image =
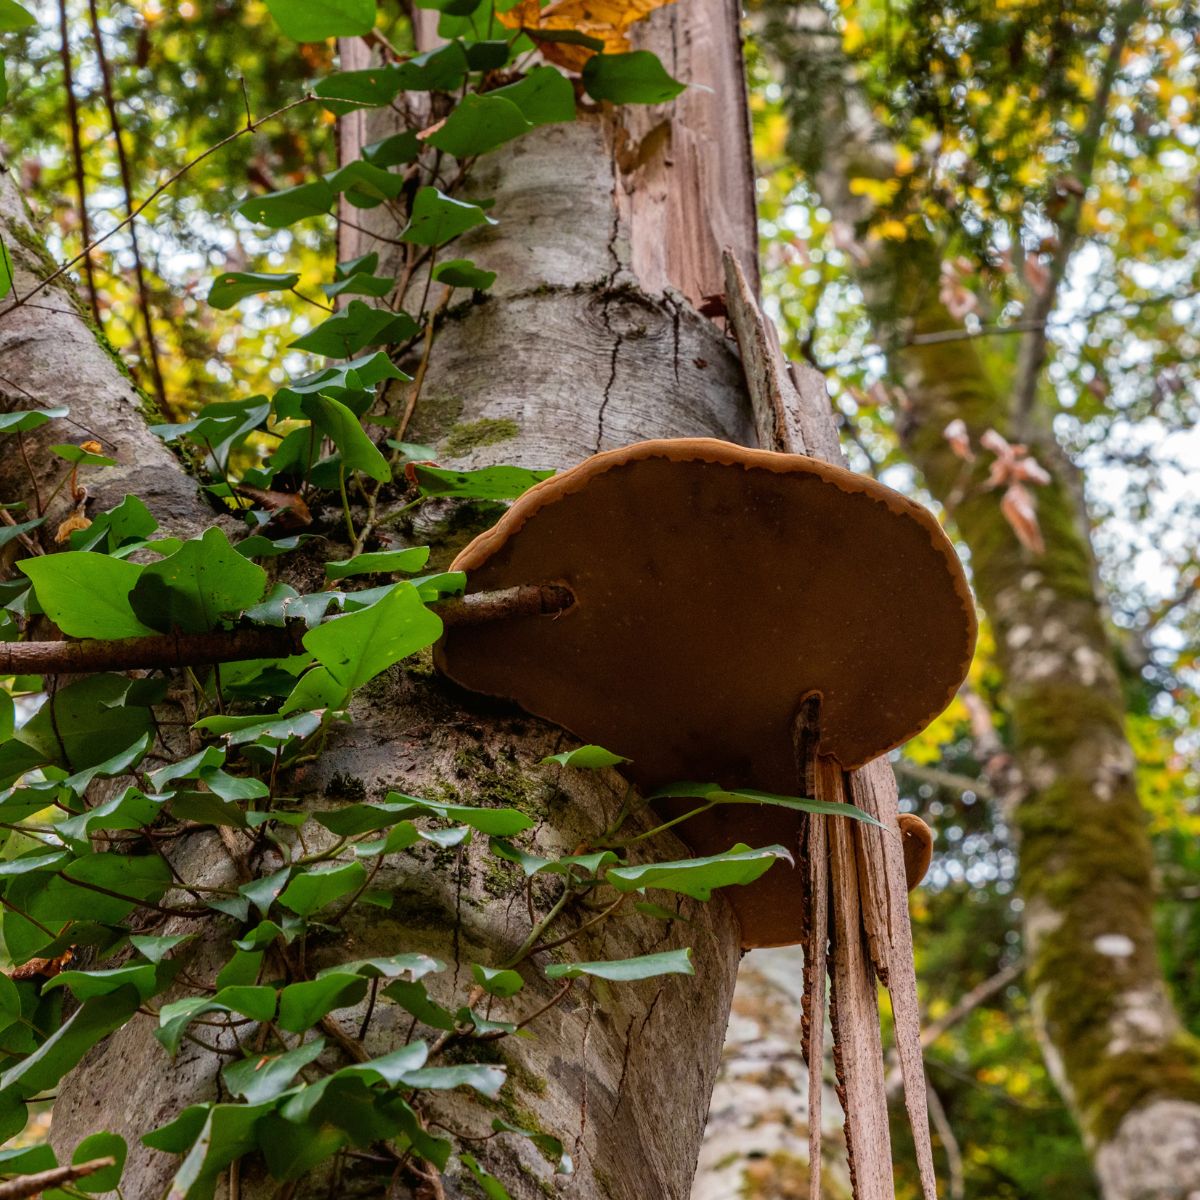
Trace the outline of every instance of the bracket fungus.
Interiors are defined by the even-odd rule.
[[[926,727],[952,699],[970,664],[976,630],[973,600],[953,548],[931,512],[881,484],[810,457],[745,448],[713,439],[652,440],[596,455],[524,493],[497,524],[462,550],[452,568],[467,571],[471,592],[535,583],[564,585],[574,594],[574,605],[552,618],[522,619],[448,630],[436,653],[443,673],[470,690],[501,697],[631,759],[622,772],[646,792],[688,779],[790,795],[804,794],[804,765],[798,769],[795,727],[803,704],[820,698],[813,751],[851,770],[903,743]],[[677,827],[681,837],[698,854],[720,853],[739,841],[799,848],[804,814],[767,805],[719,805]],[[788,872],[775,867],[755,883],[732,891],[746,946],[792,944],[805,936],[804,890]],[[688,800],[658,802],[672,816],[696,806]]]

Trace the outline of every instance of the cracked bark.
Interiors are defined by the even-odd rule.
[[[983,490],[984,465],[976,463],[964,492],[961,465],[941,432],[952,419],[963,419],[974,442],[989,426],[1009,434],[1015,378],[993,378],[970,341],[905,344],[955,324],[936,298],[939,263],[933,244],[911,239],[902,244],[868,243],[869,261],[857,272],[880,343],[892,347],[888,365],[912,406],[897,421],[904,445],[935,495],[952,504],[955,525],[971,551],[975,587],[995,633],[1021,785],[1002,789],[1019,843],[1028,977],[1040,1041],[1051,1073],[1080,1121],[1106,1200],[1190,1200],[1200,1188],[1200,1048],[1181,1029],[1158,964],[1152,916],[1153,883],[1149,842],[1134,779],[1134,758],[1123,730],[1124,705],[1073,468],[1042,422],[1032,421],[1032,451],[1054,478],[1036,494],[1046,553],[1036,557],[1022,549],[1000,512],[998,494]],[[793,148],[833,215],[855,227],[869,215],[866,198],[850,193],[852,177],[891,177],[888,149],[840,64],[813,34],[826,20],[814,6],[768,5],[765,41],[783,68],[790,96]]]

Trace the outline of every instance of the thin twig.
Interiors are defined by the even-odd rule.
[[[25,1175],[0,1183],[0,1200],[22,1200],[27,1197],[35,1197],[48,1190],[91,1175],[115,1165],[115,1158],[108,1156],[76,1164],[69,1164],[33,1174]]]
[[[161,195],[196,166],[217,151],[247,133],[255,132],[265,124],[298,107],[314,102],[318,97],[310,93],[279,108],[256,121],[251,121],[204,150],[186,162],[159,185],[125,218],[108,231],[93,240],[77,255],[59,266],[27,293],[0,313],[0,320],[10,311],[25,304],[34,296],[47,288],[89,255],[95,249],[128,225]]]

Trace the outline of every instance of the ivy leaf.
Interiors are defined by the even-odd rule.
[[[669,75],[656,55],[648,51],[641,50],[620,54],[597,54],[589,58],[582,71],[583,87],[593,99],[610,101],[615,104],[655,104],[667,102],[685,90],[685,85]]]
[[[388,793],[387,803],[397,805],[397,816],[408,816],[418,812],[426,812],[454,822],[459,822],[482,833],[499,837],[509,837],[533,827],[534,821],[515,808],[490,808],[438,802],[411,797],[396,793]]]
[[[151,715],[148,709],[122,704],[132,683],[129,679],[114,675],[97,675],[80,679],[55,692],[18,732],[19,741],[38,753],[41,763],[52,763],[72,771],[80,771],[103,765],[112,759],[117,748],[128,748],[154,730]]]
[[[415,130],[407,130],[365,146],[362,152],[364,160],[382,168],[405,164],[413,161],[419,156],[422,146]]]
[[[171,1182],[169,1194],[174,1200],[211,1200],[218,1175],[233,1161],[256,1149],[255,1126],[259,1120],[274,1108],[273,1102],[255,1105],[237,1104],[216,1104],[207,1109],[206,1118],[190,1150]],[[273,0],[278,5],[284,0]]]
[[[32,14],[14,0],[0,0],[0,33],[14,32],[36,25],[36,20]]]
[[[391,477],[391,471],[386,459],[365,432],[359,420],[352,411],[339,401],[323,395],[304,397],[303,409],[320,432],[331,439],[340,452],[345,469],[360,471],[379,482],[388,482]]]
[[[554,67],[542,65],[534,68],[523,79],[488,94],[506,99],[515,105],[533,126],[573,121],[576,115],[575,92],[569,80]]]
[[[201,1016],[213,1012],[236,1012],[258,1022],[270,1020],[275,1016],[278,994],[272,987],[232,986],[222,988],[213,996],[188,996],[163,1006],[159,1012],[159,1026],[153,1034],[173,1058],[176,1054],[184,1033],[191,1022]]]
[[[369,857],[392,854],[408,848],[421,839],[421,833],[410,821],[400,821],[391,828],[385,837],[357,843],[354,848],[355,854],[361,857]]]
[[[611,850],[599,851],[584,855],[566,856],[554,860],[530,854],[499,838],[492,838],[489,849],[499,857],[520,865],[527,877],[540,873],[567,875],[577,866],[588,876],[594,876],[603,868],[618,861],[618,856]]]
[[[786,808],[791,810],[845,817],[883,828],[887,828],[874,817],[856,806],[845,802],[816,800],[812,798],[787,796],[750,789],[725,790],[715,783],[682,782],[659,789],[647,798],[651,800],[673,798],[694,798],[717,804],[756,804]]]
[[[86,1193],[100,1193],[113,1190],[118,1187],[128,1151],[127,1143],[123,1137],[113,1132],[99,1132],[83,1139],[77,1146],[72,1156],[72,1164],[76,1165],[109,1156],[114,1159],[114,1164],[75,1181],[72,1186]]]
[[[448,1032],[455,1029],[458,1022],[456,1015],[431,999],[423,985],[418,982],[396,981],[383,988],[383,995],[392,1000],[419,1021],[430,1027]]]
[[[273,1056],[258,1055],[226,1065],[221,1073],[224,1083],[231,1093],[250,1104],[256,1104],[271,1100],[286,1090],[302,1068],[315,1060],[323,1051],[325,1043],[323,1038],[319,1037],[295,1049]]]
[[[227,310],[248,296],[268,292],[290,290],[298,284],[300,277],[297,273],[278,274],[247,272],[230,272],[218,276],[214,281],[207,296],[207,304],[218,309]]]
[[[358,575],[378,573],[411,572],[418,570],[426,564],[430,555],[430,547],[420,546],[388,551],[364,553],[350,560],[325,562],[326,578],[336,580]]]
[[[279,903],[302,917],[306,917],[336,900],[360,888],[367,878],[366,868],[360,862],[350,862],[327,868],[307,870],[297,874],[279,897]]]
[[[617,890],[623,892],[640,891],[649,887],[678,892],[698,900],[707,901],[716,888],[747,884],[759,878],[780,858],[793,863],[792,855],[783,847],[778,845],[755,849],[739,842],[729,850],[721,854],[700,858],[610,868],[606,873],[606,880]]]
[[[112,993],[87,1001],[75,1012],[31,1054],[20,1060],[0,1076],[0,1093],[22,1097],[29,1097],[53,1088],[66,1073],[72,1069],[95,1044],[124,1024],[136,1011],[141,1001],[134,988],[123,988]]]
[[[124,986],[135,987],[141,1000],[146,1000],[166,986],[173,971],[163,971],[160,976],[159,968],[154,963],[142,963],[113,969],[94,971],[67,970],[62,972],[43,985],[43,994],[57,987],[68,987],[77,1000],[84,1001],[108,994]]]
[[[280,994],[279,1024],[286,1032],[303,1033],[331,1011],[358,1003],[366,993],[368,982],[364,976],[335,972],[310,981],[287,985]]]
[[[401,241],[424,246],[441,246],[470,229],[480,225],[495,225],[495,221],[488,217],[479,206],[448,197],[432,186],[419,188],[413,203],[410,220],[400,235]]]
[[[545,968],[545,975],[552,979],[571,979],[586,975],[613,981],[624,982],[636,981],[668,974],[695,975],[691,959],[691,947],[625,959],[575,963],[551,964]]]
[[[447,965],[442,961],[418,952],[403,952],[389,957],[377,957],[352,961],[322,970],[318,974],[318,978],[331,974],[356,974],[371,978],[395,978],[407,973],[414,982],[428,974],[444,971]]]
[[[508,998],[514,995],[524,987],[524,980],[518,972],[510,969],[496,969],[477,964],[472,964],[472,972],[477,984],[488,994],[502,998]]]
[[[508,1076],[504,1067],[479,1064],[464,1064],[450,1067],[427,1067],[406,1071],[399,1080],[406,1086],[436,1090],[448,1090],[466,1085],[489,1099],[496,1099]]]
[[[255,395],[242,400],[213,402],[205,406],[193,420],[181,423],[150,426],[152,433],[170,443],[186,438],[210,451],[219,462],[224,462],[233,443],[265,422],[270,413],[271,405],[265,396]]]
[[[554,471],[541,471],[511,466],[496,466],[464,471],[459,471],[414,464],[412,470],[422,495],[434,497],[452,497],[463,499],[499,500],[517,498],[535,484],[552,476]]]
[[[499,1118],[493,1118],[492,1131],[512,1133],[526,1138],[548,1157],[556,1162],[558,1174],[571,1174],[573,1170],[573,1163],[570,1156],[565,1152],[562,1142],[557,1138],[549,1134],[524,1129]]]
[[[196,934],[168,935],[157,936],[151,935],[131,934],[129,939],[134,948],[152,963],[158,963],[164,960],[165,956],[173,949],[193,939]]]
[[[328,38],[361,36],[370,32],[375,23],[376,9],[374,0],[266,0],[267,8],[287,36],[301,42],[323,41]]]
[[[318,392],[341,400],[346,393],[358,394],[372,389],[379,383],[389,379],[407,381],[410,377],[393,364],[385,352],[377,351],[305,376],[282,389],[276,395],[277,405],[280,397],[298,397]]]
[[[237,205],[234,210],[252,221],[273,228],[282,228],[305,218],[327,214],[336,199],[335,192],[325,180],[317,180],[275,192],[266,195],[250,197]],[[276,0],[278,4],[286,0]]]
[[[540,760],[542,764],[556,763],[562,766],[585,769],[600,769],[612,767],[632,761],[599,746],[589,744],[570,750],[547,756]]]
[[[469,69],[469,65],[465,49],[461,42],[454,40],[441,47],[415,56],[399,66],[400,88],[407,91],[455,91],[460,87]]]
[[[455,259],[441,263],[434,270],[432,279],[457,287],[470,288],[480,291],[484,291],[491,287],[496,278],[496,273],[477,268],[471,260],[463,259]]]
[[[501,1182],[483,1168],[474,1156],[468,1153],[462,1153],[459,1160],[466,1166],[488,1200],[512,1200],[511,1196]]]
[[[382,66],[376,68],[352,71],[337,72],[321,79],[313,89],[314,94],[321,98],[323,107],[334,114],[341,115],[365,107],[376,107],[389,104],[401,90],[399,71],[393,67]]]
[[[116,460],[110,457],[87,450],[81,446],[72,444],[55,444],[47,448],[58,457],[76,466],[115,466]]]
[[[395,278],[379,276],[362,272],[358,272],[328,284],[322,284],[322,290],[328,299],[332,299],[342,295],[364,295],[376,298],[381,298],[387,295],[395,285]]]
[[[326,669],[339,686],[349,693],[403,658],[434,643],[442,634],[442,621],[425,606],[411,584],[399,583],[375,604],[363,610],[332,619],[305,634],[304,645]]]
[[[66,416],[70,410],[66,406],[52,408],[21,410],[0,413],[0,434],[6,433],[29,432],[52,420]]]
[[[68,551],[20,561],[17,565],[31,580],[38,604],[63,632],[72,637],[114,639],[147,635],[156,631],[140,621],[131,606],[130,595],[144,567],[96,553]]]
[[[45,522],[46,518],[42,517],[10,526],[6,525],[0,528],[0,548],[17,539],[21,535],[39,527]]]
[[[534,126],[514,103],[493,93],[482,95],[471,92],[452,111],[441,126],[425,140],[429,144],[459,159],[477,156],[488,152],[528,131]]]
[[[344,195],[348,202],[359,208],[372,208],[399,195],[405,184],[404,178],[367,161],[359,159],[349,163],[326,176],[326,181],[335,192]]]
[[[360,300],[352,300],[347,308],[323,321],[303,336],[290,343],[290,348],[334,358],[350,358],[365,346],[406,341],[419,331],[417,324],[408,314],[371,306]]]
[[[178,629],[186,633],[204,632],[215,627],[220,617],[235,614],[257,603],[265,591],[267,578],[264,570],[246,559],[232,547],[223,531],[212,526],[199,538],[189,539],[176,553],[145,567],[129,595],[129,602],[137,616],[148,625],[162,632]]]

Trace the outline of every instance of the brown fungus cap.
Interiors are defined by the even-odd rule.
[[[820,750],[852,769],[910,739],[945,709],[967,672],[975,641],[974,603],[953,548],[932,513],[878,483],[811,458],[750,449],[708,438],[647,441],[595,456],[531,489],[454,560],[474,592],[531,583],[565,583],[575,594],[575,605],[560,615],[449,629],[437,650],[437,663],[450,678],[472,690],[514,700],[527,710],[632,760],[624,772],[644,790],[687,779],[796,795],[798,788],[791,726],[802,699],[820,695]],[[717,853],[738,841],[797,847],[800,816],[784,809],[724,805],[676,830],[699,853]],[[747,945],[783,944],[800,939],[799,878],[775,868],[753,886],[731,889]]]

